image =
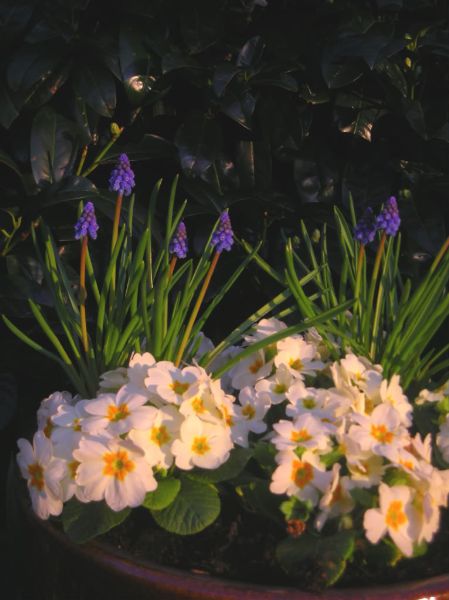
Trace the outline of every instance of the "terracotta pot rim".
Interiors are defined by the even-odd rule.
[[[303,591],[295,587],[267,586],[222,578],[206,573],[198,573],[162,565],[141,557],[135,557],[107,543],[95,540],[79,545],[74,543],[59,529],[55,527],[53,523],[39,519],[22,496],[22,506],[34,526],[44,530],[51,538],[70,552],[108,571],[114,571],[124,578],[130,577],[152,585],[161,592],[175,589],[184,591],[185,595],[179,598],[194,598],[198,600],[214,599],[219,600],[273,600],[277,599],[292,600],[391,600],[395,599],[410,600],[449,600],[449,573],[419,580],[379,586],[329,589],[319,593]]]

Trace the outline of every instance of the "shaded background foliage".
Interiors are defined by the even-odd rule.
[[[72,227],[79,199],[94,199],[105,223],[112,214],[114,197],[105,189],[110,165],[122,150],[133,160],[137,176],[136,214],[138,223],[153,183],[162,175],[168,180],[180,171],[180,196],[189,197],[187,225],[193,237],[193,248],[199,253],[205,233],[220,209],[229,205],[237,234],[251,241],[265,238],[264,255],[272,264],[282,264],[282,233],[297,234],[300,217],[318,226],[330,218],[332,203],[346,205],[350,192],[359,211],[369,204],[378,207],[391,193],[399,196],[409,266],[419,271],[446,236],[449,177],[449,37],[447,0],[189,0],[128,0],[124,2],[81,0],[4,0],[0,5],[0,298],[1,309],[25,322],[29,316],[23,299],[30,295],[44,304],[49,302],[29,240],[30,224],[42,215],[54,228],[63,254],[69,258],[77,256]],[[233,325],[248,309],[271,295],[270,285],[255,272],[230,298],[225,315]],[[19,376],[25,361],[38,361],[2,331],[4,359],[1,371]],[[103,157],[97,169],[91,170],[95,155],[111,141],[111,123],[125,127],[119,139]],[[55,386],[43,369],[33,390],[27,390],[34,401]],[[11,415],[13,386],[7,373],[4,398]],[[242,257],[236,251],[228,259],[229,268]],[[79,168],[82,151],[87,148],[85,167]]]

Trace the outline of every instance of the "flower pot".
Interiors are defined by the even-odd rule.
[[[290,588],[260,586],[221,579],[205,574],[194,573],[159,565],[153,562],[135,558],[122,552],[118,549],[99,541],[78,545],[71,542],[66,535],[50,521],[44,521],[36,517],[30,507],[27,496],[18,489],[17,496],[22,523],[27,531],[27,543],[28,561],[34,588],[32,600],[92,600],[186,600],[431,600],[449,600],[449,574],[423,580],[387,586],[345,589],[333,589],[318,593],[308,592]]]

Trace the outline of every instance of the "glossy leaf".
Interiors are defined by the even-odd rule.
[[[181,481],[181,489],[173,502],[165,509],[152,511],[153,516],[158,525],[172,533],[180,535],[190,535],[198,533],[214,522],[220,512],[220,500],[217,492],[213,486],[184,477]]]
[[[63,526],[65,532],[72,541],[79,544],[84,543],[108,531],[123,522],[131,512],[131,508],[126,508],[122,511],[116,512],[109,508],[104,501],[83,503],[73,498],[65,503],[61,518]]]
[[[195,469],[187,476],[202,481],[212,483],[217,483],[235,478],[241,473],[252,456],[252,450],[244,448],[234,448],[231,452],[228,460],[222,465],[216,469],[211,470],[207,469]]]
[[[151,510],[161,510],[167,508],[175,499],[181,488],[181,481],[170,476],[169,478],[163,479],[158,482],[158,486],[155,491],[147,493],[147,494],[142,505]]]
[[[254,69],[258,67],[262,59],[263,53],[265,48],[265,44],[260,36],[255,36],[246,42],[240,51],[236,62],[236,66],[244,68],[250,68]]]
[[[44,108],[36,114],[33,122],[30,143],[31,163],[33,175],[36,183],[40,185],[58,182],[69,172],[72,166],[76,148],[74,140],[74,131],[73,124],[49,108]]]
[[[41,202],[42,208],[45,208],[67,202],[73,202],[91,198],[93,201],[98,194],[98,190],[94,184],[88,179],[78,176],[69,176],[54,184],[44,190]]]
[[[75,90],[81,97],[85,99],[86,103],[100,115],[106,117],[112,117],[116,104],[116,91],[114,78],[106,68],[100,65],[90,64],[86,64],[82,68],[78,69],[74,77],[73,83]]]
[[[217,122],[208,116],[198,113],[193,113],[184,123],[177,132],[175,139],[175,145],[177,146],[181,165],[184,171],[193,175],[200,175],[209,169],[217,157],[221,144],[221,132]]]

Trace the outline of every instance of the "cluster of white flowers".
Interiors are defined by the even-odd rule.
[[[303,335],[292,335],[238,362],[221,380],[215,380],[198,365],[178,368],[170,361],[156,362],[151,354],[133,355],[128,366],[103,374],[96,399],[86,400],[58,392],[43,401],[38,413],[38,429],[32,444],[19,439],[18,463],[30,489],[34,509],[41,518],[61,514],[63,503],[74,496],[81,502],[104,500],[114,511],[141,505],[147,493],[156,489],[159,473],[174,467],[185,471],[194,468],[215,469],[227,461],[235,444],[244,448],[261,439],[275,447],[277,464],[270,483],[271,492],[294,497],[313,508],[314,526],[320,532],[327,520],[349,514],[356,509],[363,512],[365,535],[373,544],[388,535],[404,555],[412,556],[415,544],[431,540],[439,527],[441,507],[448,506],[449,470],[439,469],[432,464],[432,438],[412,434],[413,407],[401,389],[399,375],[384,379],[381,367],[351,353],[332,363],[329,347],[313,328]],[[275,318],[261,320],[242,345],[247,346],[287,327]],[[436,443],[445,461],[449,462],[449,415],[441,423]],[[422,391],[415,403],[440,402],[449,395],[449,386],[436,392]],[[242,350],[232,347],[214,361],[213,368]],[[372,509],[357,503],[362,489],[374,500]],[[204,338],[198,355],[212,348],[210,341]]]
[[[349,353],[339,361],[327,363],[328,349],[316,331],[310,330],[305,336],[297,335],[283,339],[268,351],[255,353],[249,360],[240,362],[232,371],[232,386],[240,390],[240,399],[249,398],[261,417],[273,405],[282,404],[286,416],[273,425],[273,431],[265,437],[275,446],[277,467],[273,473],[270,489],[273,493],[293,496],[316,508],[315,527],[320,531],[328,519],[350,513],[355,509],[357,495],[350,492],[356,488],[364,488],[376,497],[379,508],[364,509],[363,521],[366,537],[374,544],[388,534],[404,555],[412,556],[414,544],[431,540],[439,527],[441,507],[447,506],[449,487],[449,470],[440,470],[431,464],[432,443],[430,434],[423,440],[419,434],[411,435],[413,407],[403,392],[397,374],[389,380],[382,377],[382,367]],[[247,342],[255,341],[285,328],[285,324],[272,318],[260,322],[254,335]],[[449,416],[437,436],[444,459],[449,462]],[[257,431],[264,431],[263,421]]]
[[[102,376],[99,394],[95,399],[88,400],[72,398],[70,394],[56,392],[43,401],[38,412],[38,430],[34,437],[32,445],[24,439],[19,440],[18,462],[23,476],[27,479],[34,510],[43,519],[60,514],[64,502],[74,496],[82,502],[104,500],[115,511],[141,505],[147,493],[157,488],[155,473],[159,470],[167,470],[173,465],[183,470],[190,470],[194,467],[214,470],[226,461],[233,446],[230,422],[235,398],[222,390],[220,381],[213,381],[203,368],[194,366],[178,369],[169,361],[156,362],[151,354],[133,355],[128,367],[106,373]]]

